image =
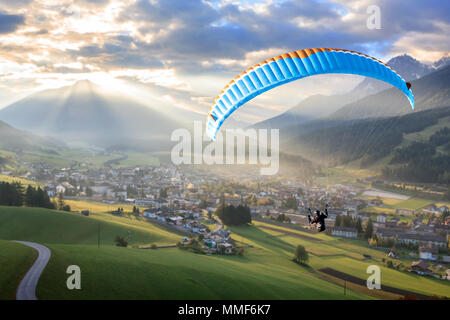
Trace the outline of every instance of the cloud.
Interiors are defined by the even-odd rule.
[[[19,26],[25,23],[25,17],[22,15],[13,14],[9,14],[2,12],[0,12],[0,34],[13,32],[18,29]]]
[[[40,80],[35,83],[56,83],[60,80],[78,79],[93,72],[99,72],[128,81],[141,90],[151,92],[152,98],[164,97],[164,102],[204,112],[217,94],[229,81],[246,68],[265,59],[288,51],[312,47],[338,47],[364,52],[385,60],[397,54],[408,53],[422,60],[433,61],[450,52],[450,2],[431,0],[427,1],[411,0],[407,2],[384,0],[287,0],[283,1],[193,0],[66,0],[58,2],[43,0],[0,0],[0,61],[12,66],[7,72],[0,68],[1,85],[20,91],[20,78],[31,85],[33,77]],[[272,116],[297,103],[304,97],[314,94],[329,94],[348,90],[355,81],[324,79],[333,85],[321,86],[319,81],[312,79],[299,84],[293,84],[263,95],[249,103],[247,110],[240,111],[239,116],[253,119]],[[368,5],[378,5],[381,11],[381,29],[369,30],[366,25]]]

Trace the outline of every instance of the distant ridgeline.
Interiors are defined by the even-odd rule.
[[[387,167],[382,171],[388,177],[397,177],[406,181],[417,182],[450,183],[450,136],[448,128],[440,130],[431,136],[428,141],[414,143],[395,150],[404,140],[403,135],[421,131],[433,125],[437,124],[440,119],[450,116],[450,107],[443,107],[396,117],[343,122],[332,127],[324,127],[309,131],[289,140],[282,148],[289,148],[301,154],[307,153],[320,160],[329,159],[333,165],[343,164],[360,159],[360,167],[364,168],[393,153],[393,157],[390,163],[391,167]],[[439,147],[439,152],[435,149]]]

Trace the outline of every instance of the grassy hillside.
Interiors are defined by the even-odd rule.
[[[30,150],[39,150],[43,148],[50,147],[59,147],[63,146],[63,144],[53,139],[45,138],[23,131],[17,129],[13,127],[2,121],[0,121],[0,137],[3,137],[0,141],[0,149],[13,150],[21,150],[25,149]]]
[[[37,256],[37,252],[31,248],[24,245],[4,240],[0,240],[0,300],[14,300],[17,288],[21,280],[32,265]]]
[[[302,232],[271,225],[271,226],[280,231],[264,231],[270,235],[261,237],[261,232],[250,229],[242,229],[237,230],[233,228],[233,232],[238,232],[243,237],[247,237],[258,244],[269,242],[272,248],[277,247],[276,253],[280,248],[289,256],[289,249],[294,247],[299,244],[304,246],[310,254],[310,260],[309,264],[315,272],[322,268],[332,268],[358,277],[362,279],[367,278],[366,270],[369,265],[377,265],[381,267],[382,271],[382,285],[390,286],[428,295],[437,295],[450,297],[450,285],[449,281],[423,277],[413,274],[392,269],[385,267],[382,260],[387,258],[385,251],[376,249],[368,248],[365,241],[344,240],[322,234],[313,237],[323,240],[320,242],[312,242],[291,234],[287,234],[286,231],[296,234],[312,236]],[[409,266],[413,260],[403,258],[401,259],[390,259],[395,263],[402,263]],[[366,259],[363,254],[371,255],[372,259]],[[258,222],[255,226],[263,226],[266,224]]]
[[[76,244],[97,245],[98,241],[98,231],[100,225],[100,241],[102,245],[113,245],[115,236],[118,235],[126,237],[129,233],[131,236],[130,243],[175,243],[180,237],[166,231],[146,222],[117,217],[105,214],[93,214],[87,217],[77,213],[70,213],[39,208],[30,208],[0,207],[0,239],[15,240],[24,240],[38,242],[44,244]]]
[[[307,268],[300,267],[289,261],[271,261],[267,255],[262,256],[264,263],[260,263],[262,253],[253,254],[246,258],[198,255],[174,248],[167,249],[145,250],[108,247],[100,249],[90,246],[72,246],[52,245],[50,247],[55,256],[44,273],[38,292],[39,296],[48,299],[68,298],[73,299],[230,299],[325,299],[364,298],[361,294],[351,292],[345,298],[340,287],[318,279],[311,274]],[[80,266],[82,274],[82,291],[69,291],[65,286],[66,275],[65,268],[70,264],[76,264]]]
[[[132,231],[131,244],[152,242],[167,243],[177,241],[180,237],[158,228],[146,222],[100,213],[85,217],[78,214],[31,208],[1,208],[0,209],[0,239],[21,239],[44,243],[52,250],[52,257],[39,283],[37,296],[43,299],[352,299],[395,298],[395,296],[379,292],[371,292],[365,287],[349,285],[345,296],[342,283],[335,279],[331,279],[318,270],[328,266],[364,279],[367,266],[373,263],[382,266],[384,284],[426,294],[450,295],[450,284],[436,279],[424,278],[384,267],[381,259],[385,257],[385,252],[367,248],[365,242],[353,242],[341,240],[322,234],[311,234],[258,222],[252,226],[231,228],[233,240],[245,248],[245,257],[229,256],[212,256],[200,255],[174,248],[150,250],[115,247],[112,240],[117,233],[126,236],[128,229]],[[74,264],[81,267],[82,290],[66,290],[67,275],[65,271],[68,266]],[[300,266],[291,261],[295,248],[299,244],[304,245],[310,254],[310,266]],[[100,221],[102,226],[101,247],[97,248],[97,228]],[[408,265],[410,260],[394,260]],[[365,259],[362,254],[370,254],[372,259]],[[8,269],[14,269],[13,264],[8,264]]]
[[[112,239],[117,234],[126,235],[127,230],[132,230],[131,243],[154,242],[173,242],[180,237],[160,229],[148,223],[104,214],[94,214],[89,217],[49,210],[30,208],[9,208],[1,207],[0,212],[0,239],[20,239],[34,241],[46,244],[52,251],[52,257],[39,284],[38,295],[42,299],[60,298],[91,299],[98,298],[113,299],[126,298],[141,299],[145,298],[194,299],[228,298],[316,299],[368,298],[364,295],[350,291],[344,298],[341,286],[319,279],[309,268],[299,266],[290,260],[292,253],[289,246],[284,253],[275,253],[268,242],[266,248],[250,249],[244,258],[232,257],[198,255],[175,248],[148,250],[114,247]],[[65,286],[67,275],[64,270],[71,264],[80,265],[82,272],[82,291],[69,291]],[[97,225],[102,222],[102,246],[97,249]],[[247,230],[261,232],[251,227]]]

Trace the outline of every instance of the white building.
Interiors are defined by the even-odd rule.
[[[419,249],[419,255],[420,259],[427,260],[431,260],[435,261],[437,260],[439,255],[439,251],[437,247],[433,245],[429,244],[430,245],[421,246]]]
[[[382,215],[378,215],[377,218],[377,222],[380,223],[386,223],[386,215],[384,214],[380,214]]]
[[[357,230],[353,228],[343,227],[333,227],[332,231],[331,232],[332,235],[335,236],[347,238],[353,238],[353,239],[357,238]]]

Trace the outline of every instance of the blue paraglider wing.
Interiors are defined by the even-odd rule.
[[[247,69],[229,83],[219,94],[216,98],[208,114],[206,129],[208,136],[214,140],[218,131],[225,120],[238,108],[250,100],[264,92],[276,87],[295,80],[318,74],[337,73],[362,75],[384,81],[399,89],[406,95],[414,110],[414,97],[409,84],[396,72],[390,67],[377,59],[361,53],[342,49],[324,48],[313,48],[290,52],[264,61]]]

